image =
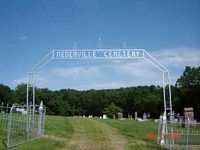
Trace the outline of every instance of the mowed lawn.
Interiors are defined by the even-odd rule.
[[[145,135],[152,134],[157,134],[157,124],[152,121],[141,122],[137,122],[132,120],[114,120],[110,119],[106,120],[98,119],[85,118],[75,117],[48,116],[46,116],[45,125],[45,133],[44,137],[22,145],[12,148],[12,150],[152,150],[161,149],[156,143],[156,139],[147,139]],[[2,150],[6,150],[2,142],[5,137],[1,131],[0,138],[1,139],[0,148]]]

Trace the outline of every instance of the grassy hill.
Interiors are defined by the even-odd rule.
[[[152,121],[140,122],[129,120],[114,120],[108,119],[110,120],[95,119],[75,117],[48,116],[46,116],[45,127],[45,136],[37,140],[12,148],[12,150],[48,150],[108,150],[153,150],[160,149],[160,147],[156,145],[156,139],[147,139],[146,136],[148,134],[157,134],[157,124]],[[0,136],[1,141],[5,138],[1,131]],[[0,147],[1,150],[6,149],[1,142]]]

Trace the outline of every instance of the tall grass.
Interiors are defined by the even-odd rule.
[[[139,122],[127,120],[107,120],[93,119],[74,117],[49,116],[48,116],[46,116],[45,121],[45,136],[41,138],[16,147],[11,148],[11,150],[55,150],[60,149],[79,150],[80,148],[84,148],[88,150],[97,149],[115,150],[120,144],[122,145],[121,149],[130,150],[152,150],[161,149],[155,143],[156,139],[152,139],[150,140],[146,138],[146,134],[157,134],[157,124],[152,121],[143,122]],[[6,138],[4,132],[0,131],[0,140],[2,141]],[[0,150],[7,150],[1,141],[0,146]]]
[[[55,116],[46,116],[45,123],[45,136],[39,139],[29,142],[25,144],[20,145],[16,147],[10,148],[13,150],[54,150],[58,148],[64,148],[65,146],[65,142],[69,140],[73,133],[73,129],[72,125],[68,122],[68,118],[67,117]],[[4,132],[2,131],[0,131],[0,139],[1,141],[5,140],[6,136]],[[5,145],[4,147],[3,142],[0,142],[0,150],[6,150]]]
[[[139,122],[131,120],[112,120],[108,119],[110,120],[100,120],[102,121],[107,124],[108,124],[112,127],[117,129],[128,141],[128,145],[129,149],[134,150],[152,150],[161,149],[156,143],[157,138],[158,127],[158,123],[152,122],[154,121],[149,121]],[[151,134],[156,136],[156,137],[148,138],[148,134],[149,136]]]

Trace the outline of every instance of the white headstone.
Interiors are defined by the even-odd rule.
[[[105,115],[103,115],[103,119],[107,119],[107,116]]]
[[[135,119],[136,121],[138,117],[137,116],[137,112],[135,112]]]
[[[147,119],[147,116],[145,112],[143,114],[143,119]]]

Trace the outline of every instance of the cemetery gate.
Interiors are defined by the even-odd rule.
[[[36,82],[35,76],[38,71],[48,63],[53,60],[68,60],[72,59],[79,60],[86,60],[101,59],[105,60],[112,59],[144,59],[150,63],[154,66],[160,71],[161,71],[162,75],[163,98],[164,107],[163,120],[164,122],[162,128],[162,133],[168,133],[167,127],[166,116],[168,112],[172,115],[172,103],[171,92],[170,75],[169,71],[146,51],[143,49],[130,49],[124,48],[122,49],[58,49],[50,51],[45,57],[28,72],[27,89],[27,107],[28,109],[29,99],[29,90],[33,89],[32,90],[32,104],[35,105],[35,80]],[[165,140],[164,141],[164,137],[162,137],[160,141],[162,141],[159,143],[163,144]]]
[[[42,104],[33,106],[34,105],[30,105],[29,104],[28,109],[26,105],[22,106],[15,104],[11,105],[13,106],[9,106],[9,104],[2,104],[0,107],[1,110],[0,115],[0,119],[1,127],[2,131],[6,133],[6,136],[3,142],[6,147],[9,148],[31,141],[40,137],[44,134],[44,127],[45,113],[46,109],[42,102],[40,103]]]
[[[2,104],[1,111],[1,118],[3,130],[7,132],[7,137],[5,143],[8,147],[17,146],[15,145],[21,144],[36,138],[40,136],[44,133],[44,126],[45,108],[42,103],[39,106],[35,105],[35,99],[36,77],[36,73],[49,62],[53,60],[67,60],[71,59],[80,60],[85,60],[101,59],[105,60],[116,59],[130,59],[128,60],[137,59],[144,59],[150,63],[158,69],[162,74],[161,79],[162,77],[163,97],[164,109],[163,118],[163,122],[161,131],[163,135],[171,131],[167,129],[167,125],[166,116],[168,112],[172,115],[172,103],[171,94],[170,75],[168,70],[147,52],[143,49],[130,49],[125,48],[121,49],[59,49],[50,51],[46,56],[27,73],[27,81],[26,102],[26,106],[20,106],[14,105],[11,107],[4,107]],[[165,141],[164,136],[160,139],[160,144],[164,144]],[[29,100],[32,99],[32,105],[29,105]],[[30,99],[29,91],[33,92]]]

